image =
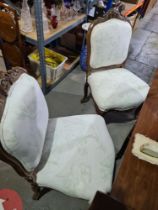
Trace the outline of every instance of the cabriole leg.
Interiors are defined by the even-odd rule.
[[[88,102],[91,96],[91,95],[89,92],[88,94],[89,86],[88,82],[86,82],[84,88],[84,96],[81,100],[81,103],[85,103]]]

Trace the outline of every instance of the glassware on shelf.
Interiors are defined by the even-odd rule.
[[[74,6],[73,1],[69,2],[71,1],[65,1],[62,5],[61,10],[60,8],[60,13],[61,21],[67,21],[71,20],[76,16],[76,12],[73,7]]]
[[[58,23],[57,16],[52,16],[51,19],[51,24],[54,29],[56,29],[58,25]]]
[[[81,7],[80,0],[74,0],[73,5],[73,9],[76,13],[76,16],[78,14],[81,9]]]
[[[71,5],[71,1],[69,0],[64,0],[64,3],[65,7],[69,9]]]
[[[50,30],[49,31],[49,26],[47,16],[47,11],[44,3],[43,0],[42,1],[42,11],[43,25],[43,31],[44,33],[48,33]]]
[[[55,9],[58,22],[61,20],[61,16],[60,12],[61,8],[58,7],[60,6],[56,6]]]
[[[70,8],[69,12],[70,16],[71,19],[75,18],[76,14],[73,8],[73,4]]]
[[[68,17],[68,13],[67,8],[66,8],[64,3],[63,3],[61,8],[60,11],[60,17],[61,21],[67,21]]]
[[[76,11],[75,13],[73,6],[74,8],[74,1],[71,1],[71,3],[69,9],[69,20],[73,19],[76,15]]]
[[[21,30],[26,33],[28,33],[33,31],[32,20],[29,6],[28,5],[28,0],[23,0],[21,12]]]
[[[51,24],[54,29],[57,28],[58,22],[57,11],[55,6],[54,3],[51,7],[51,15],[50,20],[51,18]]]
[[[53,17],[51,16],[56,16],[56,12],[55,5],[53,3],[51,6],[50,12],[51,10],[51,15],[49,16]]]

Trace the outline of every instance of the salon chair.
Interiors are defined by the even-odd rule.
[[[49,114],[47,104],[44,96],[37,82],[33,77],[29,76],[23,68],[18,67],[10,70],[6,73],[0,71],[0,115],[1,119],[0,128],[0,159],[12,166],[20,176],[24,177],[31,185],[34,192],[33,198],[38,200],[46,189],[55,189],[67,195],[88,200],[92,200],[97,190],[107,193],[110,192],[112,183],[115,155],[113,143],[108,131],[104,120],[101,116],[94,114],[82,115],[54,118],[49,118]]]
[[[145,99],[149,90],[149,85],[127,69],[123,67],[128,55],[129,46],[132,34],[132,28],[128,20],[123,16],[115,9],[110,9],[107,13],[103,18],[98,18],[97,20],[90,24],[87,34],[87,59],[86,82],[84,88],[84,96],[81,102],[83,103],[87,102],[90,98],[92,96],[94,103],[96,107],[97,113],[104,116],[106,112],[107,113],[112,110],[122,113],[133,109],[137,111],[137,108],[141,106]]]

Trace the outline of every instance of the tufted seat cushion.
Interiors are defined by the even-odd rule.
[[[48,127],[53,127],[48,129],[47,137],[49,140],[52,139],[52,144],[50,154],[47,161],[42,170],[38,172],[37,177],[37,183],[41,186],[52,188],[60,191],[68,195],[80,198],[87,199],[92,199],[97,190],[105,192],[109,192],[111,188],[112,179],[114,163],[114,149],[112,141],[107,129],[103,118],[97,115],[79,115],[77,116],[65,117],[53,119],[49,120],[49,124]]]
[[[143,81],[135,75],[126,69],[122,68],[117,68],[117,69],[95,72],[91,74],[88,78],[88,82],[90,86],[93,98],[98,107],[101,111],[105,111],[111,109],[122,110],[126,110],[132,108],[134,108],[141,104],[145,99],[149,90],[149,86]]]

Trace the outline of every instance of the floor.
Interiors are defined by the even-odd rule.
[[[128,58],[125,65],[128,69],[148,83],[150,83],[155,70],[158,66],[158,58],[157,60],[158,50],[158,3],[151,13],[141,21],[138,27],[133,35]],[[31,197],[32,193],[31,189],[29,185],[24,179],[20,177],[7,165],[0,161],[0,188],[8,188],[16,190],[21,196],[23,200],[25,210],[66,210],[64,209],[73,210],[87,210],[89,205],[87,201],[81,199],[77,199],[69,197],[59,192],[53,190],[48,193],[44,196],[38,201],[33,201]],[[85,79],[85,75],[78,66],[71,74],[46,96],[47,101],[50,113],[50,117],[54,117],[67,116],[72,115],[79,114],[96,113],[92,101],[85,104],[80,104],[80,101],[83,95],[83,86]],[[117,152],[122,144],[125,138],[134,124],[134,121],[118,124],[109,124],[108,128],[114,142],[115,147]]]
[[[145,16],[141,22],[140,20],[138,27],[133,34],[129,52],[129,54],[125,67],[148,83],[150,83],[152,78],[155,71],[158,67],[158,61],[157,57],[158,53],[158,3],[156,3],[156,4],[152,11],[146,17]]]

